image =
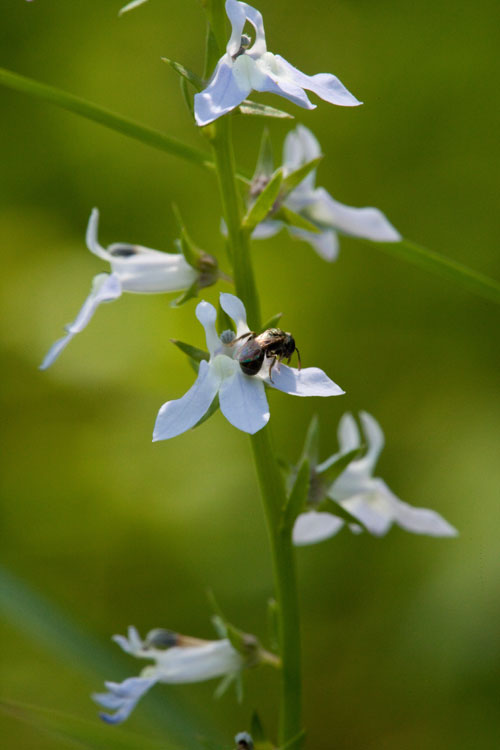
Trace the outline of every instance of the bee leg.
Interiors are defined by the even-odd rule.
[[[271,373],[272,369],[276,362],[276,356],[273,358],[269,367],[269,377],[271,382],[275,382],[272,379],[272,375]]]
[[[255,332],[251,331],[248,332],[234,339],[233,340],[233,344],[236,342],[240,341],[243,339],[248,338],[255,337]]]
[[[298,362],[298,369],[300,372],[301,368],[301,360],[299,351],[296,347],[295,351],[297,352]]]

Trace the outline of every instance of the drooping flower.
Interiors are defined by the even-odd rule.
[[[356,208],[348,206],[337,201],[323,188],[315,188],[316,170],[312,170],[302,182],[287,195],[283,203],[288,208],[304,217],[319,229],[317,233],[285,223],[277,219],[269,218],[260,223],[251,236],[257,240],[273,236],[285,226],[293,237],[303,240],[311,245],[321,257],[328,261],[333,261],[337,256],[339,247],[338,238],[339,233],[381,242],[397,242],[401,240],[401,236],[379,209],[371,207]],[[320,144],[310,130],[299,124],[296,129],[287,134],[283,149],[283,169],[285,177],[322,155]],[[256,174],[254,180],[264,187],[266,183],[266,176]]]
[[[273,368],[271,380],[269,372],[269,360],[265,358],[261,370],[255,375],[245,375],[236,357],[245,340],[235,340],[250,332],[246,320],[246,313],[243,303],[233,295],[221,292],[220,299],[221,308],[235,321],[237,330],[235,339],[217,335],[215,324],[217,314],[215,308],[206,301],[200,302],[196,309],[196,316],[205,329],[206,341],[210,357],[208,361],[201,361],[196,381],[182,398],[164,403],[158,414],[153,435],[153,442],[174,437],[192,428],[206,413],[218,394],[221,411],[231,424],[243,431],[252,434],[263,428],[270,418],[269,408],[265,392],[265,385],[295,396],[332,396],[344,393],[321,369],[313,367],[298,370],[282,364]]]
[[[90,292],[75,320],[66,327],[66,335],[54,343],[41,364],[40,369],[47,369],[55,360],[75,335],[85,328],[100,304],[117,299],[124,291],[136,293],[164,293],[188,289],[198,282],[200,287],[213,283],[217,277],[216,264],[213,258],[213,274],[207,273],[204,277],[202,272],[188,264],[182,254],[169,254],[142,246],[116,242],[105,249],[98,243],[98,230],[99,212],[95,207],[91,213],[86,233],[86,243],[89,251],[111,264],[111,274],[101,273],[94,277]]]
[[[168,683],[175,684],[199,682],[221,677],[237,677],[246,664],[244,658],[231,644],[227,637],[213,642],[180,635],[171,631],[159,629],[151,631],[143,642],[134,626],[128,629],[128,637],[116,635],[112,639],[127,653],[135,657],[152,660],[156,664],[145,667],[138,677],[128,678],[121,683],[109,682],[104,683],[108,692],[93,695],[93,699],[102,707],[115,713],[100,713],[101,718],[108,723],[117,724],[127,719],[141,697],[156,683]]]
[[[345,523],[342,519],[326,512],[316,510],[317,505],[326,498],[331,498],[350,514],[352,518],[358,519],[369,532],[376,536],[383,536],[394,523],[409,532],[439,537],[456,536],[458,532],[438,513],[430,509],[413,507],[396,496],[382,479],[373,476],[376,463],[384,444],[384,435],[377,421],[366,412],[360,412],[360,419],[367,447],[364,455],[351,461],[332,484],[324,486],[321,492],[314,497],[309,509],[297,518],[293,531],[293,540],[296,545],[313,544],[335,535]],[[362,447],[362,439],[357,425],[352,415],[347,413],[340,420],[338,432],[340,451],[321,464],[311,468],[321,486],[321,475],[327,473],[329,468],[344,455]],[[352,523],[348,525],[356,534],[363,530],[361,526]]]
[[[343,106],[356,106],[361,104],[343,85],[336,76],[324,73],[308,76],[294,67],[282,57],[267,51],[264,27],[261,13],[246,3],[235,0],[226,0],[225,6],[227,15],[232,25],[232,32],[226,48],[226,52],[219,61],[207,87],[194,98],[195,119],[199,126],[204,126],[237,107],[244,101],[252,90],[277,94],[306,109],[313,109],[316,105],[312,104],[304,90],[312,91],[324,101]],[[250,38],[243,31],[247,20],[255,29],[255,40],[252,45]]]

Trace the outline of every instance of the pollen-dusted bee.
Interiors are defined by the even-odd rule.
[[[298,361],[298,369],[301,369],[300,353],[291,334],[277,328],[270,328],[257,335],[251,331],[238,338],[241,340],[246,337],[247,341],[243,344],[236,357],[243,372],[248,375],[256,375],[260,370],[265,358],[270,358],[269,377],[272,382],[272,369],[276,362],[281,362],[284,358],[289,362],[294,352],[297,351]]]

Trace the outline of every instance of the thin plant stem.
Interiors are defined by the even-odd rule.
[[[260,485],[272,554],[276,594],[279,644],[282,663],[281,678],[281,700],[279,740],[281,746],[299,735],[301,730],[301,675],[299,613],[294,556],[290,533],[280,528],[281,513],[286,501],[286,494],[283,480],[272,449],[270,433],[268,426],[251,436],[253,453]],[[260,306],[249,249],[249,234],[241,228],[242,214],[241,200],[237,190],[232,146],[230,117],[223,117],[213,126],[211,138],[229,244],[237,295],[242,299],[247,310],[249,323],[254,330],[259,330],[260,320]]]

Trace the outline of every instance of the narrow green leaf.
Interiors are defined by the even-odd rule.
[[[217,307],[217,318],[216,325],[219,335],[226,331],[232,331],[236,334],[236,327],[234,322],[230,316],[225,312],[221,306],[219,300]]]
[[[357,458],[361,453],[364,447],[365,446],[359,446],[359,447],[339,456],[336,460],[325,469],[318,472],[323,482],[329,485],[335,481],[345,469],[351,461]]]
[[[285,197],[293,190],[315,169],[324,157],[320,156],[303,165],[303,166],[291,173],[284,178],[282,188],[282,196]]]
[[[190,115],[194,121],[194,102],[191,90],[190,89],[188,83],[185,78],[180,78],[180,88],[183,99],[188,111]]]
[[[176,339],[171,339],[169,340],[191,359],[198,363],[204,360],[208,361],[210,357],[209,353],[196,347],[190,345],[186,343]]]
[[[204,76],[205,81],[209,79],[214,71],[220,56],[217,41],[210,25],[211,24],[207,24],[207,32],[205,53]]]
[[[177,74],[182,78],[190,83],[197,91],[201,91],[204,87],[204,83],[200,76],[199,76],[190,70],[180,63],[177,62],[166,57],[162,57],[161,60],[166,63],[170,65]]]
[[[290,533],[297,517],[303,509],[306,503],[308,495],[310,479],[310,467],[308,459],[304,459],[301,464],[285,506],[283,510],[280,530],[285,533]]]
[[[30,95],[47,102],[51,103],[144,143],[205,168],[213,169],[213,163],[208,155],[203,152],[162,133],[121,116],[74,95],[4,69],[0,67],[0,83],[10,88]]]
[[[364,523],[350,513],[337,501],[330,497],[329,497],[315,507],[315,509],[320,512],[328,513],[334,516],[342,519],[349,524],[355,524],[366,530]]]
[[[271,138],[270,137],[269,129],[267,127],[263,130],[256,167],[252,182],[254,183],[258,180],[264,178],[270,178],[274,170],[274,162]]]
[[[198,296],[199,286],[199,281],[195,280],[181,295],[170,303],[171,307],[177,308],[181,306],[190,300]]]
[[[286,112],[267,105],[247,100],[244,100],[238,107],[240,113],[244,115],[266,117],[278,119],[294,119],[294,116]]]
[[[291,210],[284,205],[281,205],[279,209],[274,213],[273,218],[284,221],[285,223],[312,233],[320,233],[320,229],[314,224],[299,214]]]
[[[32,727],[38,732],[42,732],[54,738],[62,739],[87,750],[138,750],[173,750],[174,744],[151,740],[150,738],[115,727],[111,728],[97,720],[89,721],[51,709],[28,705],[14,701],[0,700],[0,712]]]
[[[299,464],[306,459],[308,460],[311,467],[316,467],[318,462],[319,448],[319,420],[316,413],[312,417],[306,433],[302,455]]]
[[[374,242],[367,240],[359,240],[398,258],[409,262],[425,270],[460,284],[474,293],[496,303],[500,303],[500,282],[493,279],[437,252],[429,250],[404,238],[401,242],[386,243]]]
[[[203,255],[202,251],[196,246],[189,234],[183,221],[179,209],[174,203],[172,207],[178,228],[180,237],[179,238],[179,248],[188,264],[193,268],[198,269],[201,256]]]
[[[283,180],[283,172],[279,168],[266,186],[258,196],[244,218],[242,224],[243,228],[251,232],[260,222],[264,220],[272,209],[280,192],[281,185]]]
[[[278,327],[277,326],[281,318],[283,313],[281,312],[280,312],[271,317],[262,327],[262,331],[266,331],[270,328]]]
[[[254,710],[252,714],[250,725],[250,734],[254,742],[257,743],[265,742],[267,739],[267,737],[260,718],[256,710]]]

